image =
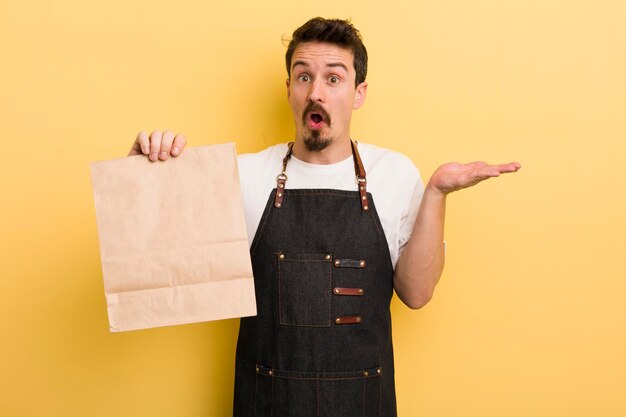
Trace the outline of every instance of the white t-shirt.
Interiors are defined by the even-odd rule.
[[[366,173],[367,183],[367,191],[371,193],[389,246],[391,258],[394,267],[401,252],[411,234],[424,189],[423,183],[418,170],[410,159],[401,154],[369,144],[359,143],[358,148]],[[271,191],[276,187],[276,176],[282,172],[282,161],[287,151],[287,144],[283,143],[268,148],[258,153],[239,155],[238,162],[248,236],[251,245]],[[352,156],[336,164],[320,165],[307,163],[292,156],[287,165],[286,174],[288,178],[285,189],[335,189],[353,191],[358,191],[353,160]]]

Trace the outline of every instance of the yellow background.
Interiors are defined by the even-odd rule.
[[[239,152],[255,151],[293,137],[291,115],[285,97],[282,37],[312,16],[351,18],[363,35],[370,54],[369,95],[365,106],[354,115],[353,137],[404,152],[420,167],[425,181],[439,164],[452,160],[521,161],[523,170],[450,196],[446,234],[448,245],[447,265],[433,301],[419,312],[393,301],[399,411],[401,416],[455,417],[460,416],[626,416],[626,285],[625,281],[626,145],[626,2],[622,0],[500,0],[255,2],[159,1],[2,1],[0,6],[1,266],[0,416],[228,416],[231,410],[236,319],[117,334],[108,331],[89,167],[91,161],[125,156],[138,130],[167,129],[185,132],[192,146],[236,140]]]

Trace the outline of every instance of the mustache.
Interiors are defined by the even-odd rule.
[[[307,120],[307,116],[311,113],[316,113],[321,115],[323,119],[329,127],[331,124],[331,117],[326,111],[319,103],[315,102],[309,102],[302,114],[302,121],[306,126]]]

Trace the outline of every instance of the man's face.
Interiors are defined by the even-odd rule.
[[[310,151],[322,150],[332,143],[346,141],[350,139],[350,123],[352,111],[360,107],[365,99],[367,84],[364,82],[355,87],[355,73],[352,51],[332,44],[313,42],[298,45],[292,56],[290,77],[287,81],[288,100],[291,107],[296,128],[296,139],[302,141]]]

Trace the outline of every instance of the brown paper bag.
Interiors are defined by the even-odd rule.
[[[252,273],[234,143],[188,148],[179,157],[153,163],[143,155],[92,163],[91,168],[105,290],[110,328],[114,332],[254,315],[256,310]]]

